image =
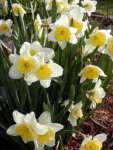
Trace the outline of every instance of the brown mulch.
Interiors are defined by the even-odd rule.
[[[95,112],[91,117],[91,118],[84,123],[80,130],[80,132],[84,133],[86,135],[95,135],[99,133],[103,133],[107,134],[107,139],[103,144],[103,149],[101,150],[113,150],[113,91],[111,91],[109,95],[105,98],[105,101],[102,107],[95,111]],[[68,145],[68,150],[79,150],[80,144],[81,146],[82,137],[80,135],[76,135],[76,137],[72,139],[72,140]]]

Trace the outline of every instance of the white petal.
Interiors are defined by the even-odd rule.
[[[81,83],[83,83],[86,79],[87,78],[81,77],[80,82]]]
[[[20,57],[19,55],[15,54],[10,54],[9,56],[9,60],[14,64],[17,62]]]
[[[58,77],[62,75],[63,73],[63,68],[57,64],[55,63],[51,63],[49,64],[52,69],[52,72],[51,77]]]
[[[48,125],[53,129],[54,129],[55,132],[59,132],[58,131],[63,129],[63,125],[61,124],[56,123],[52,123]]]
[[[78,120],[74,119],[70,114],[68,120],[72,126],[76,126],[77,125],[77,121]]]
[[[6,21],[11,28],[13,21],[10,19],[9,19]]]
[[[67,43],[65,42],[58,42],[58,43],[62,50],[66,47]]]
[[[16,128],[16,124],[11,126],[6,130],[8,131],[6,131],[8,135],[17,136],[19,135],[16,133],[16,129],[14,128]]]
[[[105,134],[99,134],[97,135],[92,139],[97,140],[101,142],[102,142],[106,141],[107,137],[107,135]]]
[[[82,101],[81,101],[79,102],[75,105],[75,106],[79,108],[82,108],[82,104],[83,106]]]
[[[47,79],[49,80],[40,80],[40,84],[45,88],[48,88],[50,86],[51,80]]]
[[[24,115],[19,112],[15,110],[14,112],[13,110],[13,118],[15,122],[15,123],[19,124],[23,123],[25,116],[26,115]]]
[[[26,84],[30,85],[34,82],[38,81],[38,79],[35,74],[36,73],[33,73],[25,75],[24,80],[28,83]]]
[[[25,55],[29,56],[30,54],[29,53],[30,43],[26,42],[24,42],[20,49],[20,53],[21,55]]]
[[[51,122],[51,116],[49,112],[48,111],[44,111],[40,116],[39,119],[39,123],[44,124],[52,123]]]
[[[15,65],[12,65],[9,71],[9,77],[13,79],[19,79],[23,77],[23,74],[22,74],[17,70]]]
[[[55,35],[54,37],[54,32],[52,30],[48,35],[48,40],[51,41],[56,42]]]
[[[50,58],[51,60],[54,56],[55,55],[53,49],[47,48],[43,48],[45,55],[44,54],[45,58],[45,62],[49,61]]]
[[[77,39],[75,35],[76,34],[71,34],[71,36],[69,42],[73,44],[76,44],[77,43]]]
[[[51,142],[46,145],[50,147],[56,146],[55,145],[55,140],[52,140]]]
[[[41,44],[37,41],[34,42],[30,45],[30,49],[34,49],[38,51],[38,52],[42,52],[42,48]]]

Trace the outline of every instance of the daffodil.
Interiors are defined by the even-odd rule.
[[[6,20],[6,21],[1,19],[0,22],[0,36],[3,35],[7,36],[11,36],[12,31],[11,27],[13,22],[12,21],[11,19]]]
[[[38,41],[34,41],[33,43],[26,42],[25,41],[21,47],[20,51],[20,55],[36,56],[40,55],[40,53],[44,53],[44,61],[47,62],[48,62],[50,58],[51,60],[54,56],[54,50],[49,48],[45,48],[44,46],[44,49]]]
[[[102,52],[100,53],[105,53],[105,46],[110,38],[111,38],[110,32],[112,31],[110,30],[99,30],[96,28],[95,28],[92,33],[93,34],[89,35],[89,39],[86,40],[85,51],[84,53],[90,54],[91,53],[97,48],[98,48],[98,51]]]
[[[55,144],[55,135],[57,131],[58,133],[58,131],[63,129],[63,125],[62,125],[58,123],[52,123],[51,118],[51,116],[49,112],[48,111],[44,111],[40,116],[39,118],[39,122],[41,125],[45,125],[48,129],[48,130],[45,134],[41,135],[42,134],[37,134],[37,142],[39,146],[39,149],[42,150],[45,145],[50,146],[48,147],[53,147]]]
[[[78,102],[77,104],[73,104],[72,102],[72,104],[68,111],[70,112],[68,119],[68,120],[72,126],[76,126],[77,124],[77,120],[78,118],[82,118],[83,115],[82,110],[82,102]]]
[[[12,63],[12,65],[10,69],[9,70],[9,74],[10,78],[15,79],[19,79],[26,75],[33,70],[34,70],[38,62],[37,61],[34,57],[28,55],[24,55],[10,54],[9,58]]]
[[[94,89],[91,90],[86,93],[88,94],[86,94],[89,99],[91,100],[91,104],[90,107],[91,109],[95,109],[97,104],[101,103],[103,98],[105,97],[105,92],[103,88],[101,86],[101,80],[98,80],[98,81],[95,86]]]
[[[87,65],[86,67],[82,69],[83,70],[79,73],[79,77],[80,75],[81,77],[80,83],[84,82],[86,79],[91,79],[94,81],[92,82],[97,82],[100,75],[101,76],[106,77],[105,73],[102,71],[103,70],[98,67],[94,65]]]
[[[106,50],[106,52],[110,57],[113,62],[113,37],[111,37],[107,43]]]
[[[81,145],[80,150],[101,150],[102,148],[102,144],[105,140],[106,142],[107,136],[106,134],[99,134],[93,137],[91,136],[86,137],[83,141]]]
[[[63,73],[63,68],[59,65],[53,62],[52,60],[47,63],[44,62],[43,58],[41,58],[40,62],[38,64],[37,68],[32,72],[27,75],[26,75],[24,79],[25,79],[28,85],[32,85],[30,84],[39,80],[41,85],[46,88],[48,88],[50,86],[51,80],[52,78],[61,76]]]
[[[15,110],[14,112],[13,110],[13,118],[16,124],[10,126],[7,130],[7,134],[13,136],[20,136],[25,143],[32,141],[34,142],[36,147],[38,147],[37,140],[37,134],[43,135],[44,134],[48,131],[48,128],[44,125],[39,124],[36,120],[34,112],[32,112],[28,114],[24,115],[19,112]]]
[[[83,7],[84,7],[85,10],[88,15],[91,16],[91,13],[96,11],[96,7],[97,1],[93,0],[85,0],[81,2]]]
[[[83,20],[84,12],[83,8],[78,5],[75,5],[70,11],[70,12],[66,14],[69,16],[71,26],[76,29],[77,29],[77,32],[75,34],[77,38],[81,38],[84,34],[87,28],[87,21],[81,21]]]
[[[38,14],[35,20],[34,21],[34,29],[36,33],[39,32],[40,28],[41,30],[42,21],[39,14]]]
[[[14,3],[12,5],[13,12],[15,16],[19,16],[19,13],[22,17],[25,13],[26,15],[26,12],[20,4]]]
[[[72,44],[76,44],[77,42],[77,40],[75,34],[77,30],[76,28],[70,27],[70,20],[68,16],[66,15],[62,15],[61,18],[54,23],[49,25],[52,30],[48,35],[48,40],[56,42],[58,42],[59,45],[63,50],[66,46],[67,42],[71,43]]]

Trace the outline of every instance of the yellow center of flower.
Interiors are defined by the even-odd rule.
[[[46,144],[52,141],[53,139],[54,141],[55,136],[55,132],[53,130],[49,129],[44,135],[37,135],[37,140],[39,144]]]
[[[89,140],[84,146],[82,150],[101,150],[102,146],[102,143],[98,141],[94,140],[96,141],[92,140]]]
[[[9,31],[9,27],[8,24],[4,23],[0,25],[0,32],[7,33]]]
[[[109,54],[113,56],[113,38],[108,45],[107,48],[108,53],[109,51]]]
[[[74,119],[75,117],[75,119],[80,117],[81,112],[79,108],[72,108],[70,112],[70,114]]]
[[[101,32],[98,32],[96,33],[89,38],[90,43],[94,46],[96,47],[100,46],[99,47],[104,45],[106,41],[106,35],[105,34]]]
[[[20,6],[15,6],[14,8],[13,6],[13,11],[15,15],[16,15],[20,14],[18,13],[23,14],[23,8]]]
[[[50,66],[48,65],[40,65],[39,69],[36,71],[36,74],[37,78],[42,79],[40,80],[45,80],[49,78],[51,76],[52,70]]]
[[[31,56],[33,56],[37,54],[38,52],[34,49],[30,49],[29,51]]]
[[[34,138],[34,134],[35,132],[33,127],[29,124],[18,124],[16,127],[16,131],[18,135],[22,137],[22,139],[28,141],[32,141]]]
[[[54,34],[55,34],[55,39],[60,42],[67,42],[70,38],[71,34],[69,28],[68,28],[64,26],[59,26],[56,30]]]
[[[84,7],[86,11],[90,11],[92,7],[90,3],[86,3],[84,6]]]
[[[89,79],[91,79],[98,78],[100,74],[100,70],[96,67],[95,66],[91,67],[88,67],[83,70],[82,77]]]
[[[16,67],[17,65],[17,69],[21,72],[19,73],[26,74],[34,69],[36,65],[36,60],[35,62],[34,58],[25,56],[21,56],[17,62]]]
[[[77,34],[81,32],[83,27],[83,23],[76,20],[73,20],[72,27],[73,27],[77,29],[76,35]]]
[[[34,28],[35,32],[38,32],[39,30],[39,24],[37,19],[35,19],[34,24]]]

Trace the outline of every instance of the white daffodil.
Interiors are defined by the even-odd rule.
[[[69,10],[70,8],[69,3],[68,5],[68,0],[56,0],[56,4],[57,10],[58,13],[62,13]],[[52,8],[53,0],[45,0],[46,6],[46,10],[50,11]]]
[[[106,52],[110,57],[113,62],[113,37],[111,37],[107,43],[106,50]]]
[[[72,126],[76,126],[77,124],[77,120],[78,118],[82,118],[83,114],[82,111],[81,107],[82,109],[82,102],[78,102],[77,104],[73,104],[72,102],[72,104],[68,111],[70,112],[68,119],[68,120]]]
[[[93,137],[92,136],[92,135],[85,138],[83,141],[79,150],[101,150],[102,148],[102,144],[105,140],[106,142],[107,136],[106,134],[99,134]]]
[[[49,25],[52,30],[48,35],[48,40],[56,42],[58,42],[59,45],[63,50],[66,46],[67,42],[71,43],[72,44],[76,44],[77,42],[77,40],[75,34],[77,30],[78,29],[76,29],[72,27],[70,27],[70,20],[68,16],[66,15],[62,15],[61,18],[54,23]]]
[[[19,16],[19,13],[22,17],[25,13],[26,15],[26,12],[20,4],[14,3],[12,5],[13,12],[15,16]]]
[[[112,36],[110,34],[111,30],[98,30],[96,27],[90,36],[89,34],[89,39],[86,40],[85,51],[83,52],[88,54],[92,53],[98,46],[98,50],[102,53],[105,53],[105,46],[110,38]]]
[[[91,13],[96,11],[96,7],[97,1],[93,0],[83,0],[85,1],[81,1],[82,5],[85,9],[85,10],[89,17],[90,15],[91,17]]]
[[[101,80],[98,80],[98,81],[95,86],[94,89],[91,90],[86,93],[88,94],[86,94],[89,99],[91,100],[91,104],[90,108],[93,109],[95,109],[97,104],[101,103],[103,98],[105,97],[105,92],[103,88],[99,86],[101,86]]]
[[[39,145],[39,150],[43,150],[44,146],[46,145],[50,147],[53,147],[55,144],[55,133],[58,132],[58,131],[63,129],[63,125],[56,123],[52,123],[51,120],[51,116],[49,112],[48,111],[44,111],[40,116],[39,119],[39,123],[46,126],[48,129],[48,130],[45,134],[41,135],[42,134],[37,134],[37,142]]]
[[[25,79],[28,85],[30,85],[34,82],[38,81],[39,80],[41,85],[45,88],[48,88],[50,86],[51,80],[52,78],[61,76],[63,73],[63,68],[57,64],[51,61],[47,63],[44,62],[43,58],[41,58],[39,63],[38,64],[37,68],[32,72],[27,75],[26,75],[24,79]]]
[[[10,126],[7,130],[7,134],[13,136],[20,136],[25,143],[32,141],[34,141],[36,148],[38,147],[37,140],[37,134],[43,135],[44,134],[48,131],[48,128],[44,125],[39,124],[36,120],[34,112],[32,112],[28,114],[24,115],[20,113],[17,111],[13,111],[13,118],[16,124]]]
[[[0,22],[0,36],[4,35],[7,36],[11,36],[12,31],[11,27],[13,22],[12,21],[11,19],[6,20],[6,21],[1,19]]]
[[[9,59],[12,63],[13,64],[9,70],[9,74],[10,78],[15,79],[19,79],[23,77],[24,76],[25,76],[30,72],[36,68],[38,61],[35,57],[27,55],[28,54],[24,55],[10,54]]]
[[[49,48],[43,48],[41,45],[38,41],[34,41],[33,43],[24,42],[20,50],[20,55],[21,55],[36,56],[41,54],[39,53],[44,53],[44,62],[48,62],[50,58],[51,60],[54,56],[54,50]]]
[[[71,26],[76,29],[77,29],[77,32],[75,33],[77,38],[81,38],[84,34],[85,30],[86,32],[87,26],[87,21],[82,21],[83,19],[84,13],[84,9],[78,5],[76,5],[73,7],[72,8],[69,12],[70,13],[65,13],[65,15],[67,15],[69,17]]]
[[[34,29],[37,34],[41,28],[42,24],[42,21],[39,14],[38,14],[35,20],[34,21]]]
[[[102,71],[103,70],[98,67],[94,65],[87,65],[86,67],[82,69],[83,70],[79,73],[79,77],[80,75],[81,77],[80,83],[84,82],[86,79],[91,79],[94,81],[92,82],[97,82],[100,75],[101,76],[106,77],[105,73]]]

